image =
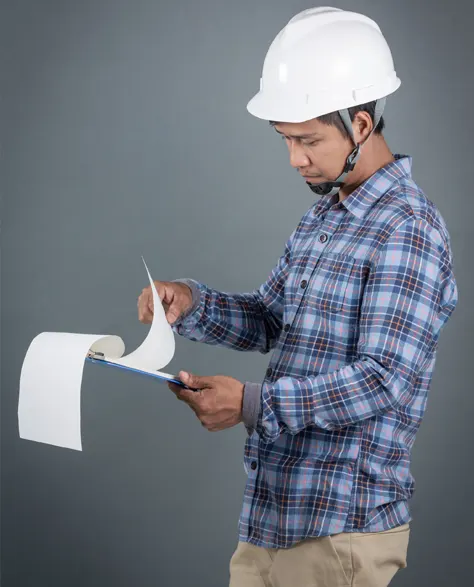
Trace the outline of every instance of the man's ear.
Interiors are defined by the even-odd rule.
[[[355,138],[357,143],[363,142],[371,132],[373,127],[373,122],[372,118],[368,112],[360,111],[355,114],[354,119],[352,124]]]

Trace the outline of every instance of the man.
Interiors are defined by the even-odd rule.
[[[449,234],[441,214],[411,179],[411,157],[392,154],[382,135],[384,99],[400,86],[387,43],[376,23],[362,15],[326,7],[306,10],[293,17],[271,44],[264,63],[260,90],[247,106],[251,114],[270,122],[288,145],[291,165],[304,177],[312,192],[322,197],[307,211],[285,245],[285,250],[265,283],[248,294],[227,294],[190,279],[155,283],[174,331],[192,340],[248,351],[273,352],[263,382],[241,382],[227,376],[202,377],[180,372],[180,379],[198,393],[169,384],[178,397],[189,404],[207,430],[219,431],[243,421],[248,431],[243,462],[248,476],[240,522],[239,543],[230,563],[231,587],[387,586],[398,569],[406,568],[411,516],[408,503],[415,489],[410,470],[410,453],[425,410],[441,330],[458,304]],[[150,323],[153,310],[150,288],[145,288],[138,301],[140,321]]]

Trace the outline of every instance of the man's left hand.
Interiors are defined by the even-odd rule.
[[[178,375],[180,380],[188,386],[199,391],[187,390],[169,381],[168,387],[176,394],[177,398],[186,403],[191,407],[205,428],[210,431],[220,431],[235,426],[242,421],[242,412],[244,389],[244,384],[232,377],[220,375],[203,377],[182,371]]]

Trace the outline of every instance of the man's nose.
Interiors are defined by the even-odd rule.
[[[298,145],[294,140],[288,144],[290,159],[290,163],[292,167],[297,168],[302,168],[308,166],[310,162],[301,145]]]

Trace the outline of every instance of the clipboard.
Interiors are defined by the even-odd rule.
[[[105,360],[105,356],[102,352],[89,351],[85,360],[95,364],[99,364],[122,369],[160,380],[164,382],[171,382],[185,389],[196,392],[200,390],[188,386],[176,377],[164,374],[157,371],[156,373],[145,371]]]

